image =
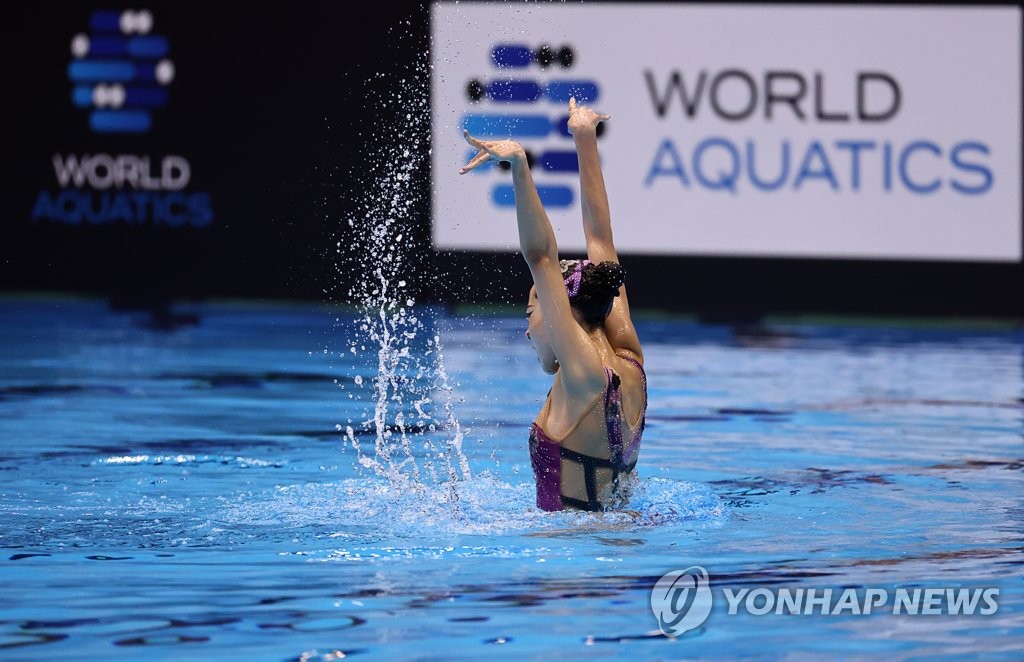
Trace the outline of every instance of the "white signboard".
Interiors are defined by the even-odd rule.
[[[459,175],[472,150],[461,136],[464,126],[479,138],[517,138],[534,158],[533,173],[564,253],[583,249],[575,155],[564,125],[569,95],[612,117],[599,141],[619,251],[623,253],[1010,262],[1022,259],[1021,9],[1013,6],[901,6],[461,3],[439,2],[432,6],[433,224],[435,248],[509,251],[518,248],[509,172],[495,166]]]

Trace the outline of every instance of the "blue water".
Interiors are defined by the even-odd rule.
[[[0,659],[111,659],[324,660],[341,658],[436,660],[600,658],[839,657],[845,659],[1021,658],[1024,653],[1024,485],[1022,331],[1018,328],[855,326],[774,323],[753,332],[650,317],[638,320],[650,381],[650,407],[633,514],[541,513],[535,507],[525,434],[549,384],[523,335],[522,318],[423,310],[409,347],[419,362],[396,369],[404,399],[374,394],[380,349],[357,333],[353,314],[300,305],[182,304],[176,312],[196,315],[160,325],[145,313],[112,311],[96,300],[0,300],[0,587]],[[728,614],[723,589],[999,588],[997,612],[988,615],[862,614]],[[651,590],[662,575],[695,565],[707,569],[715,602],[706,622],[676,638],[664,637],[650,606]],[[394,414],[411,411],[415,399],[423,413],[394,426]],[[381,460],[377,443],[398,452]],[[373,425],[382,404],[384,428]]]

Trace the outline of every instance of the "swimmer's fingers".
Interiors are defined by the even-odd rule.
[[[487,151],[492,156],[497,157],[496,148],[501,145],[501,141],[485,141],[477,139],[469,134],[468,130],[464,130],[464,136],[469,144],[481,151]]]
[[[486,143],[470,135],[468,131],[464,129],[464,136],[468,143],[479,150],[477,154],[464,166],[459,170],[460,174],[464,174],[478,167],[490,159],[494,157],[491,147],[491,143]]]
[[[567,125],[570,134],[575,135],[576,130],[581,129],[589,129],[596,128],[601,122],[609,120],[612,117],[608,114],[596,113],[593,109],[576,103],[575,97],[571,97],[569,104],[569,115]]]
[[[478,167],[492,158],[490,154],[482,146],[479,152],[464,166],[459,171],[460,174],[464,174]]]
[[[464,129],[464,136],[468,142],[479,150],[469,163],[460,170],[461,175],[477,167],[490,160],[501,162],[516,163],[526,159],[526,154],[521,144],[513,140],[484,141],[474,138]]]
[[[570,115],[579,111],[586,111],[595,116],[598,122],[608,120],[612,117],[608,114],[597,113],[586,106],[582,106],[577,103],[575,97],[571,97],[569,101],[569,111]]]
[[[483,142],[474,137],[469,134],[468,130],[464,129],[464,137],[469,144],[479,149],[484,149],[484,145]]]

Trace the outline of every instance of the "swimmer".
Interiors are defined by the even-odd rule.
[[[647,387],[642,348],[631,319],[624,283],[625,276],[613,242],[610,211],[597,143],[597,126],[611,117],[577,105],[574,97],[569,103],[568,129],[574,139],[579,165],[582,217],[588,258],[560,261],[554,232],[538,194],[523,146],[515,140],[481,141],[464,131],[465,139],[480,151],[459,171],[462,175],[489,161],[510,163],[521,251],[533,278],[526,309],[528,337],[545,372],[554,376],[548,395],[530,429],[529,448],[536,484],[537,507],[550,512],[569,508],[590,511],[621,509],[627,505],[645,423]]]

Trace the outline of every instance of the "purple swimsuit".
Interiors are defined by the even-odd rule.
[[[620,473],[630,473],[636,465],[642,433],[645,426],[645,413],[632,438],[627,444],[623,439],[620,379],[607,365],[605,369],[608,382],[604,399],[605,417],[610,454],[609,459],[597,458],[581,454],[565,448],[550,438],[535,421],[532,426],[529,441],[531,461],[536,481],[538,508],[547,511],[557,511],[569,507],[590,511],[603,511],[606,507],[598,500],[596,485],[596,468],[611,468],[613,491],[618,488]],[[584,501],[561,495],[561,462],[563,458],[577,462],[583,467],[588,500]],[[641,364],[633,358],[621,357],[637,366],[643,378],[644,406],[646,411],[647,389],[646,375]]]

